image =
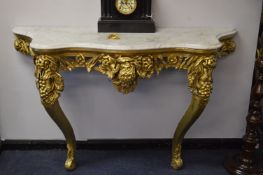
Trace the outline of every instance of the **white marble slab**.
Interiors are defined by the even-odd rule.
[[[98,33],[96,29],[73,27],[15,27],[13,30],[14,34],[26,36],[32,38],[31,48],[40,50],[43,49],[53,49],[74,48],[115,50],[140,50],[159,49],[182,48],[209,50],[217,49],[221,47],[220,39],[233,37],[238,32],[234,29],[228,28],[159,28],[156,33],[119,33],[120,40],[108,40],[109,33]]]

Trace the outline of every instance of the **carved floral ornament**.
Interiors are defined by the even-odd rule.
[[[194,95],[201,97],[205,101],[207,100],[212,90],[212,72],[216,64],[216,57],[223,56],[232,52],[235,50],[235,43],[231,40],[222,41],[223,45],[216,53],[203,53],[173,52],[148,54],[144,53],[139,54],[119,54],[78,52],[71,58],[62,54],[52,55],[36,55],[29,46],[29,42],[20,38],[18,38],[15,43],[15,48],[22,53],[29,55],[34,56],[35,60],[36,70],[37,86],[41,95],[42,102],[46,104],[53,104],[59,97],[61,91],[63,91],[63,79],[59,73],[60,70],[72,70],[81,67],[85,67],[90,72],[94,70],[106,75],[111,79],[113,84],[117,89],[119,91],[125,94],[134,91],[139,79],[149,78],[155,74],[159,74],[162,69],[174,68],[181,70],[187,70],[188,74],[189,87]]]

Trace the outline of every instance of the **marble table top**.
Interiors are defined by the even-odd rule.
[[[130,50],[149,50],[160,49],[183,48],[203,50],[214,50],[219,48],[223,45],[219,40],[233,37],[238,32],[234,29],[228,28],[159,28],[156,33],[119,33],[120,40],[114,40],[108,39],[109,33],[99,33],[94,29],[82,27],[81,28],[77,27],[15,27],[13,30],[14,34],[28,37],[32,39],[30,45],[31,49],[42,50],[74,48],[101,50],[117,50],[121,51]]]

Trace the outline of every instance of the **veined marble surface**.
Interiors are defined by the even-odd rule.
[[[128,50],[148,50],[161,49],[182,48],[206,50],[212,50],[220,48],[222,45],[219,40],[233,37],[238,32],[234,29],[228,28],[159,28],[156,33],[119,33],[120,39],[118,40],[109,40],[108,37],[111,33],[98,33],[96,29],[71,27],[15,27],[13,30],[14,34],[26,36],[32,39],[30,46],[32,49],[43,50],[71,48],[77,48],[101,50],[117,50],[121,51]]]

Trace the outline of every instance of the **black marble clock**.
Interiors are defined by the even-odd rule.
[[[98,32],[108,32],[131,33],[155,33],[155,26],[154,22],[152,18],[151,9],[151,0],[101,0],[101,17],[98,22]]]

